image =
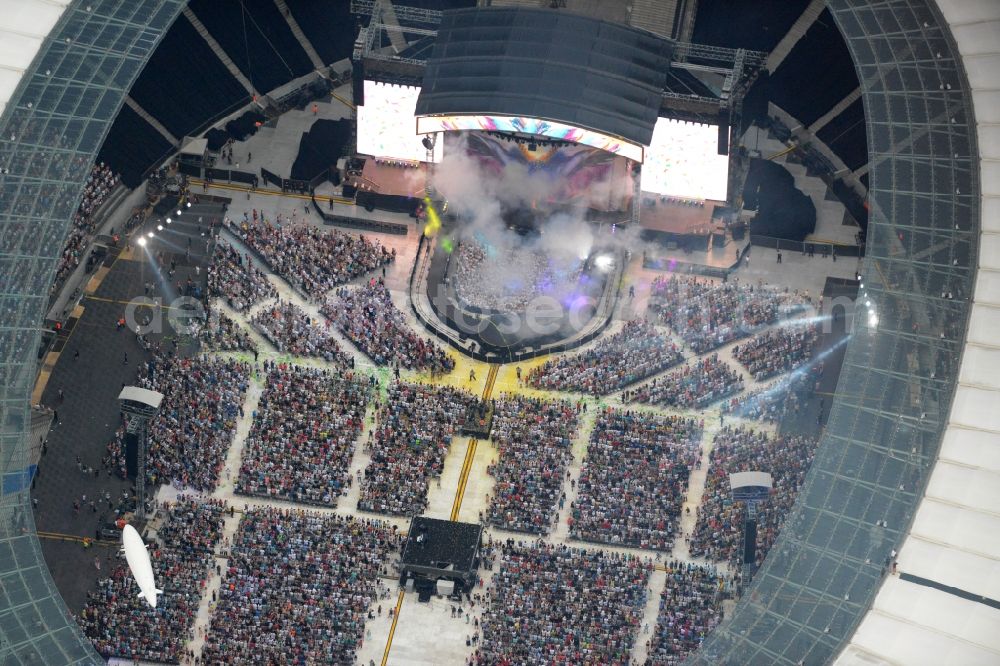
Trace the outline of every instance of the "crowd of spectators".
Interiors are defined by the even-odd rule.
[[[488,603],[482,619],[482,640],[473,657],[475,664],[571,664],[585,666],[628,665],[633,644],[639,631],[647,596],[647,583],[652,567],[648,559],[597,550],[585,550],[538,541],[529,545],[508,543],[487,595]]]
[[[311,297],[317,298],[334,288],[355,278],[384,266],[395,260],[396,252],[366,238],[337,230],[324,231],[307,224],[279,226],[265,221],[254,220],[241,224],[237,231],[242,241],[262,256],[276,273],[301,289]]]
[[[549,401],[512,395],[503,397],[495,405],[491,438],[501,456],[487,468],[495,481],[488,512],[488,523],[503,529],[539,534],[548,532],[557,514],[556,507],[565,501],[562,485],[571,456],[572,441],[578,425],[578,408],[566,401]]]
[[[719,358],[717,353],[696,359],[691,363],[649,383],[623,392],[623,402],[636,402],[669,406],[683,409],[690,408],[701,409],[712,403],[732,394],[743,390],[744,384],[742,377],[731,367]]]
[[[232,246],[223,242],[217,242],[215,246],[211,262],[207,271],[207,284],[210,295],[222,298],[229,306],[242,313],[246,313],[256,304],[278,296],[277,291],[268,279],[266,273],[254,265],[249,255],[242,254]]]
[[[396,533],[382,522],[305,511],[255,508],[245,513],[234,537],[219,596],[202,653],[202,664],[236,663],[261,665],[280,664],[353,664],[365,637],[364,627],[371,603],[379,598],[380,582],[388,554],[399,548]]]
[[[666,582],[660,598],[657,622],[652,639],[648,643],[646,666],[675,666],[681,663],[688,654],[698,649],[705,637],[722,620],[722,601],[733,594],[732,581],[718,572],[715,567],[672,561],[666,567]]]
[[[161,392],[164,396],[160,409],[149,430],[150,447],[147,459],[147,475],[151,484],[172,482],[203,492],[213,492],[235,431],[235,425],[249,381],[250,365],[241,361],[204,358],[184,358],[158,354],[141,366],[137,383],[141,387]],[[107,462],[124,478],[125,466],[124,430],[120,429],[109,445]]]
[[[220,312],[216,312],[208,318],[206,325],[201,329],[199,336],[203,348],[207,350],[224,352],[229,351],[254,351],[256,347],[250,335],[231,318]]]
[[[522,312],[533,299],[544,294],[559,297],[568,285],[576,285],[582,273],[584,263],[577,258],[562,259],[541,250],[520,246],[499,249],[489,248],[472,239],[465,239],[459,243],[457,249],[451,256],[448,272],[457,297],[462,304],[480,311]]]
[[[649,309],[683,338],[697,354],[701,354],[753,333],[757,330],[776,321],[783,308],[800,299],[796,293],[782,292],[762,284],[743,283],[738,280],[727,282],[716,282],[706,278],[672,276],[655,278],[651,288]]]
[[[63,250],[57,265],[54,281],[51,288],[50,294],[56,293],[79,264],[82,257],[94,235],[96,223],[95,214],[119,182],[119,176],[111,171],[110,167],[101,162],[93,165],[85,186],[81,200],[73,219],[73,224],[63,245]]]
[[[668,552],[672,547],[692,468],[700,462],[700,442],[703,424],[687,418],[608,408],[599,417],[590,438],[579,481],[579,492],[571,507],[569,523],[571,536],[576,539]]]
[[[330,334],[328,323],[311,317],[299,307],[290,302],[279,301],[274,304],[263,308],[251,318],[251,322],[263,336],[267,339],[281,352],[297,356],[315,357],[342,365],[350,365],[352,361],[350,357]]]
[[[342,377],[324,369],[289,366],[268,361],[265,365],[267,380],[245,447],[236,489],[238,493],[330,507],[351,483],[349,468],[356,441],[362,430],[370,391],[369,382],[355,382],[352,376]]]
[[[716,434],[711,454],[705,489],[697,514],[697,522],[689,543],[692,556],[702,556],[712,561],[728,562],[736,566],[741,556],[740,547],[744,505],[732,503],[729,479],[731,473],[747,471],[762,471],[772,474],[773,490],[758,512],[757,545],[757,562],[761,563],[774,541],[788,512],[791,508],[812,462],[817,443],[814,439],[797,436],[771,436],[764,432],[726,426]]]
[[[683,357],[677,346],[668,337],[644,319],[628,321],[619,332],[601,341],[592,348],[580,354],[557,357],[530,371],[526,379],[527,385],[541,389],[581,392],[600,396],[609,393],[663,371],[683,361]]]
[[[110,576],[99,581],[96,592],[89,592],[86,604],[79,617],[79,624],[98,652],[105,658],[115,657],[164,663],[179,663],[187,656],[186,643],[191,640],[194,621],[213,558],[213,553],[222,533],[224,504],[217,500],[193,500],[182,495],[168,508],[163,522],[156,530],[156,543],[149,543],[149,554],[157,586],[165,591],[158,596],[156,609],[151,608],[146,600],[137,596],[138,589],[129,566],[123,561],[116,565]]]
[[[720,404],[720,410],[722,414],[772,423],[777,423],[783,420],[786,414],[799,412],[811,384],[809,380],[813,373],[795,373],[770,384],[734,397]]]
[[[816,324],[802,324],[793,326],[780,326],[758,335],[744,343],[733,347],[733,357],[745,367],[757,382],[782,373],[796,369],[809,361],[820,334],[820,327]]]
[[[416,334],[406,323],[402,312],[393,304],[390,293],[381,278],[372,278],[366,285],[354,288],[342,287],[336,290],[336,298],[329,298],[320,311],[352,342],[378,365],[402,367],[407,369],[430,371],[432,375],[450,372],[455,366],[455,361],[431,341]]]
[[[449,387],[397,382],[389,387],[386,399],[379,409],[377,427],[366,445],[372,459],[365,470],[358,507],[362,510],[401,516],[419,515],[427,506],[428,480],[439,477],[453,434],[463,422],[468,408],[476,398],[470,393]]]

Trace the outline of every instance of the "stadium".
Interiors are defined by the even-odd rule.
[[[1000,309],[1000,3],[989,0],[53,0],[0,0],[0,660],[0,664],[886,664],[1000,664],[1000,526],[997,313]]]

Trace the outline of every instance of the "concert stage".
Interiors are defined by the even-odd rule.
[[[368,189],[381,194],[397,196],[424,197],[427,175],[427,163],[412,163],[407,161],[368,157],[365,161],[360,177],[348,182],[363,190]]]
[[[401,585],[407,586],[409,580],[413,580],[413,589],[418,592],[422,601],[428,600],[432,595],[459,596],[465,591],[471,591],[476,583],[483,529],[483,525],[421,517],[414,517],[411,522],[403,552],[400,559]]]

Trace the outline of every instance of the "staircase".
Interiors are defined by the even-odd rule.
[[[633,0],[629,24],[634,27],[648,31],[664,37],[670,37],[673,29],[674,19],[676,12],[677,0]]]
[[[325,65],[313,46],[301,29],[299,25],[287,6],[285,0],[274,0],[275,4],[285,19],[292,33],[298,41],[309,58],[315,69],[319,70],[324,68]]]
[[[184,15],[209,46],[226,68],[233,76],[245,89],[252,98],[257,95],[251,82],[239,69],[209,32],[202,22],[197,17],[190,8],[186,6],[182,11]]]

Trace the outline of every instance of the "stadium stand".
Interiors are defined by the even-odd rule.
[[[771,100],[806,126],[810,125],[826,113],[859,85],[856,72],[845,42],[828,10],[824,10],[778,68],[769,79]]]
[[[867,145],[867,133],[862,99],[859,98],[824,126],[818,130],[817,135],[825,144],[839,156],[850,169],[856,170],[868,162]]]
[[[325,64],[330,64],[351,57],[357,25],[349,10],[350,2],[317,2],[313,0],[286,0],[286,4],[304,34],[313,46]]]
[[[98,160],[110,165],[112,170],[120,174],[122,182],[129,188],[134,188],[140,185],[147,170],[152,166],[165,160],[173,150],[173,146],[157,131],[128,106],[123,106],[111,128],[110,133],[98,156]]]
[[[698,44],[766,51],[772,50],[781,40],[809,4],[809,0],[760,0],[753,2],[737,2],[733,0],[698,0],[693,36],[691,41]],[[754,29],[746,28],[754,25]]]
[[[187,20],[178,20],[171,27],[131,91],[132,98],[178,139],[194,133],[215,119],[219,118],[250,101],[247,92],[227,70],[205,41]],[[198,85],[192,85],[192,77],[197,77]]]
[[[239,69],[251,82],[258,92],[266,93],[295,78],[313,71],[313,67],[307,55],[292,33],[287,23],[272,0],[242,0],[238,3],[213,0],[194,0],[189,6]],[[324,8],[338,3],[320,3]]]

